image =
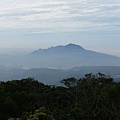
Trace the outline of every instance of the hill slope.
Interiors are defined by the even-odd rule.
[[[34,51],[28,56],[29,60],[35,61],[34,65],[33,66],[45,67],[56,68],[69,68],[79,66],[116,66],[120,65],[120,58],[110,55],[105,54],[92,51],[84,49],[84,48],[78,45],[73,44],[69,44],[65,46],[59,46],[53,47],[46,49],[39,49],[35,51]]]
[[[120,58],[110,55],[105,54],[92,51],[84,49],[84,48],[78,45],[73,44],[69,44],[65,46],[60,46],[60,45],[55,47],[51,47],[47,49],[39,49],[34,51],[29,54],[23,56],[21,55],[14,56],[10,55],[4,55],[0,54],[0,66],[13,67],[19,67],[19,66],[27,68],[56,68],[67,69],[80,66],[119,66],[120,64]]]

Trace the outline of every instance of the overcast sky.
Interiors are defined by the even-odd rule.
[[[52,46],[61,45],[65,45],[69,43],[73,43],[78,44],[87,49],[106,53],[115,55],[120,56],[120,0],[0,0],[0,48],[33,48],[31,49],[46,48]]]

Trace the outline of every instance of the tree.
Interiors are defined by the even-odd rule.
[[[52,116],[47,114],[48,113],[43,112],[46,110],[43,108],[41,108],[37,110],[32,114],[30,116],[27,120],[55,120]]]
[[[67,87],[70,88],[68,87],[72,87],[77,86],[77,79],[75,79],[74,77],[72,78],[63,79],[61,82],[62,83]]]

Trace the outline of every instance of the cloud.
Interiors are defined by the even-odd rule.
[[[26,0],[28,1],[20,0],[4,0],[6,1],[0,3],[1,6],[0,11],[0,27],[1,29],[10,28],[15,28],[20,29],[18,28],[27,29],[38,29],[42,32],[46,32],[61,31],[67,31],[71,30],[76,31],[80,30],[99,29],[111,28],[112,30],[112,27],[118,29],[117,25],[120,25],[120,1],[116,0],[116,2],[108,2],[108,0],[102,2],[99,0],[98,1],[94,0],[43,0]]]

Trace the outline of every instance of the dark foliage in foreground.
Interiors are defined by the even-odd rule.
[[[86,76],[86,77],[78,80],[74,78],[71,78],[65,79],[61,81],[65,86],[66,87],[58,86],[49,86],[39,82],[38,81],[31,78],[28,78],[20,80],[14,80],[0,83],[0,120],[54,120],[120,120],[120,83],[116,83],[112,81],[112,78],[101,77],[97,78],[96,78],[92,76]]]

